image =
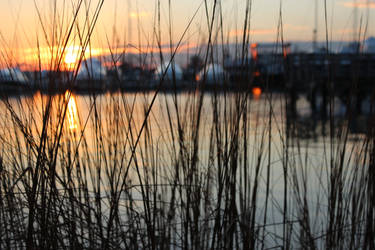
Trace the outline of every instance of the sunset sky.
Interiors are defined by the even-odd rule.
[[[1,0],[0,5],[0,46],[2,50],[1,61],[11,57],[13,61],[31,63],[37,59],[38,45],[40,53],[49,57],[52,52],[48,49],[52,42],[54,26],[58,31],[54,34],[66,34],[73,19],[73,11],[79,1],[47,0]],[[157,0],[105,0],[90,42],[91,55],[109,54],[109,47],[117,47],[123,50],[135,52],[143,51],[146,47],[156,46],[157,21]],[[195,12],[198,11],[183,40],[184,47],[193,46],[207,40],[207,23],[205,15],[204,0],[181,0],[171,1],[171,22],[169,21],[168,0],[161,0],[161,44],[170,44],[169,29],[170,25],[172,33],[172,43],[177,43]],[[361,26],[363,31],[368,22],[367,36],[375,36],[375,30],[372,24],[375,7],[375,0],[327,0],[327,7],[329,39],[333,41],[349,41],[353,38],[354,5],[358,5],[358,30]],[[282,11],[284,39],[288,41],[310,41],[312,37],[312,31],[314,27],[314,8],[315,2],[311,0],[282,0]],[[253,0],[250,34],[253,42],[268,42],[276,40],[277,27],[279,19],[280,0]],[[222,8],[225,37],[229,37],[229,41],[233,42],[243,34],[243,22],[246,1],[242,0],[222,1]],[[77,30],[84,34],[85,30],[85,10],[89,8],[89,19],[93,17],[98,0],[92,0],[92,7],[82,6],[72,35],[67,46],[69,50],[64,62],[74,62],[74,56],[79,50],[80,39]],[[318,0],[319,13],[318,40],[325,40],[324,15],[324,0]],[[56,12],[55,24],[52,18]],[[208,0],[210,5],[214,0]],[[54,9],[54,1],[57,5]]]

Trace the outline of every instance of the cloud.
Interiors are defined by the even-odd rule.
[[[345,7],[350,8],[356,7],[361,8],[375,8],[375,2],[372,0],[371,1],[367,0],[359,0],[357,1],[343,2],[339,3]]]
[[[152,15],[148,12],[142,11],[140,12],[132,12],[128,15],[132,18],[146,18]]]
[[[271,28],[269,29],[255,29],[247,30],[246,33],[254,36],[261,35],[265,36],[266,35],[276,35],[277,32],[277,28]],[[310,29],[312,28],[308,26],[289,24],[285,24],[283,28],[283,29],[284,32],[289,31],[294,31],[298,32],[305,31]],[[230,37],[243,36],[244,32],[243,30],[232,30],[228,33]]]
[[[271,35],[276,34],[276,29],[251,29],[246,31],[246,34],[255,35]],[[244,32],[244,30],[231,30],[229,33],[229,35],[230,37],[243,36]]]
[[[303,31],[310,30],[311,28],[310,26],[302,25],[289,24],[285,24],[284,27],[284,31]]]
[[[338,32],[336,33],[344,34],[348,34],[353,33],[353,29],[341,29],[336,31]]]

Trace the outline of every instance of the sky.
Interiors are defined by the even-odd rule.
[[[160,30],[159,27],[158,0],[105,0],[99,13],[96,24],[92,32],[86,53],[96,56],[120,50],[134,53],[149,51],[157,47],[158,39],[166,50],[170,50],[169,44],[176,44],[181,40],[182,44],[181,50],[196,46],[207,41],[208,35],[208,28],[204,0],[171,0],[171,6],[167,0],[160,0]],[[83,0],[80,10],[68,40],[65,45],[66,38],[72,23],[79,0],[0,0],[0,33],[1,63],[12,61],[19,63],[35,64],[38,60],[37,55],[42,55],[48,62],[52,54],[58,54],[59,48],[66,46],[64,63],[74,62],[79,52],[84,39],[92,28],[85,22],[87,16],[91,24],[96,14],[95,10],[101,0]],[[271,42],[276,40],[281,7],[283,34],[284,41],[311,41],[313,36],[316,2],[318,7],[318,40],[322,41],[326,39],[324,0],[257,0],[252,0],[250,27],[247,31],[251,34],[251,42]],[[354,35],[358,36],[358,29],[366,37],[375,35],[375,28],[371,24],[374,18],[375,0],[326,0],[327,8],[327,26],[329,41],[351,41]],[[223,35],[225,42],[234,42],[242,39],[246,0],[221,0],[221,9],[223,28]],[[209,11],[211,16],[213,0],[207,0]],[[221,42],[221,33],[215,32],[216,42]],[[219,24],[219,15],[216,14],[215,31]],[[353,6],[358,6],[356,14]],[[357,27],[354,33],[353,27]],[[86,5],[90,2],[91,6]]]

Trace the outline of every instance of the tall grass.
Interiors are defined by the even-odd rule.
[[[172,79],[175,89],[170,93],[160,92],[166,79],[167,68],[153,92],[89,94],[81,97],[69,91],[64,94],[55,94],[52,83],[57,79],[50,77],[51,93],[36,92],[32,97],[3,98],[0,131],[0,248],[55,249],[276,249],[302,248],[307,249],[374,249],[374,156],[375,150],[373,125],[358,141],[352,140],[347,122],[340,126],[334,118],[333,96],[331,94],[329,114],[330,137],[319,136],[312,140],[303,138],[306,130],[302,123],[290,115],[290,102],[284,95],[267,92],[258,100],[248,91],[205,90],[206,78],[192,91],[178,93],[178,82]],[[82,50],[69,84],[74,84],[104,1],[97,2],[77,1],[69,23],[59,24],[60,13],[56,4],[50,37],[47,28],[43,28],[45,36],[55,57],[51,59],[51,68],[59,72],[64,51],[73,35],[77,36]],[[219,1],[202,1],[209,36],[202,56],[206,66],[218,57],[216,47],[221,42],[225,51],[223,16]],[[242,40],[238,59],[244,64],[248,61],[249,31],[253,2],[249,0],[246,5]],[[169,2],[170,66],[197,12],[191,18],[176,47],[172,46],[171,2]],[[163,63],[160,17],[160,1],[157,2],[156,42],[160,49],[160,59]],[[277,44],[283,46],[281,4]],[[86,14],[83,27],[77,19],[82,10]],[[46,23],[37,6],[41,25]]]

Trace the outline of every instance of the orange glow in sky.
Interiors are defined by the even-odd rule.
[[[18,54],[23,55],[19,58],[15,58],[19,64],[24,65],[28,65],[27,70],[32,70],[37,69],[40,65],[42,69],[51,69],[55,68],[58,63],[61,62],[60,65],[61,69],[69,70],[73,70],[77,64],[81,56],[82,52],[82,47],[77,45],[69,46],[65,49],[60,48],[50,48],[46,47],[40,48],[36,48],[18,49]],[[97,57],[110,52],[108,50],[99,48],[86,48],[84,55],[84,59],[91,57]]]
[[[78,45],[71,45],[64,49],[56,47],[52,49],[47,47],[39,48],[40,49],[35,48],[19,49],[18,53],[23,56],[14,59],[21,65],[28,65],[28,67],[20,67],[25,70],[33,70],[38,69],[39,65],[44,69],[48,70],[54,67],[62,56],[60,67],[65,70],[74,70],[82,54],[82,47]],[[106,48],[86,48],[83,60],[92,57],[110,56],[111,54],[122,53],[142,54],[157,53],[161,52],[164,53],[170,53],[171,49],[168,45],[161,48],[157,46],[143,46],[140,48],[133,45],[129,45],[112,49]],[[194,42],[189,44],[181,44],[178,48],[178,52],[181,52],[189,50],[194,50],[200,46]],[[113,62],[101,62],[105,65],[109,66],[113,65]],[[172,52],[177,48],[172,46]],[[53,61],[52,66],[51,61]]]
[[[97,19],[95,19],[96,8],[101,1],[97,0],[88,1],[89,5],[84,4],[78,5],[76,0],[69,1],[59,0],[54,1],[46,0],[10,0],[0,2],[0,49],[2,53],[0,57],[0,68],[13,63],[24,64],[36,68],[40,66],[44,69],[51,69],[61,61],[61,67],[73,69],[77,63],[82,51],[80,45],[86,44],[86,38],[90,35],[89,49],[84,52],[86,58],[91,56],[96,57],[124,52],[137,54],[142,53],[159,52],[158,44],[165,45],[170,43],[177,44],[183,33],[182,45],[187,44],[197,47],[207,43],[209,25],[205,22],[207,13],[201,0],[177,1],[160,0],[160,14],[154,0],[113,0],[104,2]],[[251,26],[245,29],[241,25],[244,21],[247,0],[232,0],[230,1],[221,1],[220,8],[222,12],[224,41],[215,35],[213,43],[233,43],[242,39],[244,33],[249,34],[251,43],[275,41],[278,31],[280,7],[282,11],[283,35],[284,41],[311,41],[315,24],[313,11],[315,2],[319,2],[318,7],[318,24],[317,31],[318,41],[326,40],[323,4],[318,1],[305,0],[283,1],[281,6],[273,0],[253,1],[251,17]],[[373,12],[375,8],[374,1],[360,0],[333,0],[327,2],[327,9],[329,24],[329,41],[350,41],[353,37],[352,33],[342,31],[352,29],[353,15],[353,6],[358,5],[358,24],[362,19],[362,28],[366,23],[366,36],[375,36],[374,16]],[[215,20],[213,29],[215,34],[221,33],[218,29],[218,20]],[[161,49],[167,53],[172,52],[167,45]],[[92,20],[97,20],[91,31]],[[65,51],[61,50],[64,45],[68,46]],[[11,54],[3,52],[7,50],[12,50]],[[212,15],[210,6],[208,15]]]

